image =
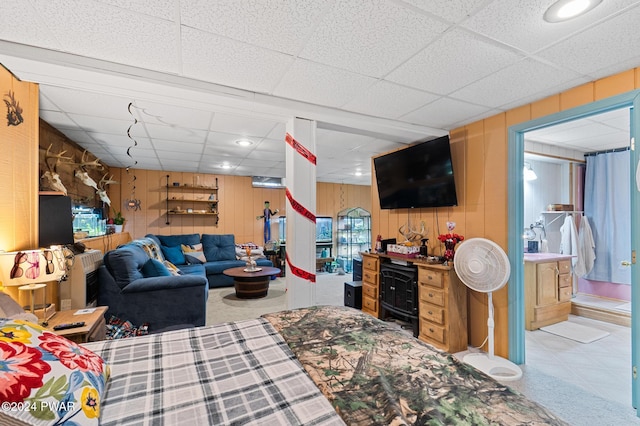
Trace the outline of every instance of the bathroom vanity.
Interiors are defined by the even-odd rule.
[[[524,253],[525,313],[525,329],[534,330],[544,326],[567,320],[571,311],[572,281],[571,262],[572,256],[553,253]]]

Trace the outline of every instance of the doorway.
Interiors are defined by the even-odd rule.
[[[524,227],[523,212],[523,181],[524,153],[524,136],[526,132],[537,130],[620,108],[632,108],[631,135],[635,139],[635,131],[640,123],[640,103],[637,98],[640,91],[634,91],[617,96],[513,126],[509,130],[509,185],[508,189],[509,205],[509,257],[512,270],[511,283],[509,288],[509,354],[512,361],[521,364],[525,363],[524,306],[524,275],[522,233]],[[631,343],[632,351],[631,358],[633,367],[638,365],[637,334],[640,328],[637,322],[638,315],[633,315],[640,306],[640,291],[632,284],[632,315]],[[640,210],[638,191],[640,184],[636,187],[634,178],[632,185],[631,198],[631,213],[634,218]],[[632,251],[636,248],[640,239],[640,230],[637,224],[632,222],[631,231]],[[632,379],[632,406],[638,407],[638,380]],[[630,166],[634,177],[638,161],[637,150],[632,150]],[[631,265],[632,283],[638,283],[636,263]],[[628,374],[631,380],[631,368]]]

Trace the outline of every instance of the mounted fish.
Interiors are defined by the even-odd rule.
[[[105,178],[108,176],[107,175],[106,173],[102,178],[98,184],[98,186],[97,193],[102,201],[106,204],[110,206],[111,202],[111,201],[108,196],[106,190],[106,186],[111,184],[115,184],[119,183],[119,182],[112,180],[113,176],[112,174],[109,179]]]
[[[92,168],[98,170],[104,170],[104,165],[100,164],[98,158],[92,161],[87,161],[86,158],[87,151],[85,150],[82,155],[81,161],[79,165],[80,168],[75,171],[75,176],[80,180],[86,185],[98,190],[98,186],[94,179],[90,177],[87,169]]]
[[[48,170],[44,172],[41,178],[41,185],[42,189],[47,189],[64,193],[64,195],[67,195],[67,190],[62,183],[59,175],[57,172],[57,166],[62,159],[68,162],[72,161],[72,157],[64,157],[65,150],[57,154],[53,155],[50,153],[51,145],[46,150],[44,162]],[[56,160],[52,166],[50,160]]]

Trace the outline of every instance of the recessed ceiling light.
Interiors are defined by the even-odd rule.
[[[232,165],[228,162],[223,162],[220,167],[224,169],[228,169],[232,168]]]
[[[240,139],[235,141],[236,144],[244,147],[253,145],[254,142],[252,140],[248,139]]]
[[[559,0],[551,5],[544,14],[544,20],[551,23],[563,22],[584,14],[599,5],[603,0]]]

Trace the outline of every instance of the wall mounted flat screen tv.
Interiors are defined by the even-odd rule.
[[[381,209],[422,208],[452,206],[458,205],[451,156],[449,136],[444,136],[439,138],[424,142],[387,154],[374,158],[374,164]]]

